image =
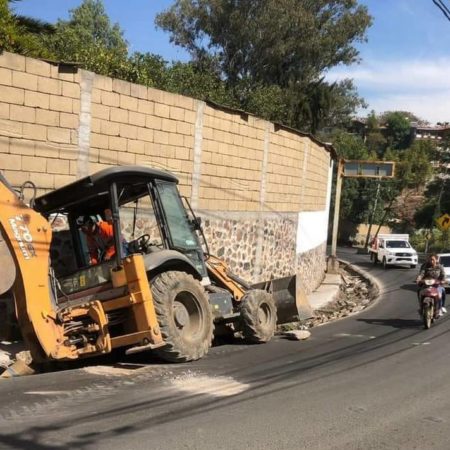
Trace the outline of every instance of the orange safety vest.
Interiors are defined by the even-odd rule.
[[[115,254],[114,235],[112,223],[104,222],[97,223],[95,232],[86,234],[87,238],[87,242],[91,264],[98,264],[104,258],[110,259]]]

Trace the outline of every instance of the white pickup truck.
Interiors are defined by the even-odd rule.
[[[380,234],[375,238],[373,239],[369,249],[370,257],[374,264],[381,263],[385,269],[392,265],[400,266],[403,265],[407,265],[412,268],[416,268],[418,261],[418,256],[416,251],[412,247],[409,242],[409,234]]]

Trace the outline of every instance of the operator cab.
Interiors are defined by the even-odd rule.
[[[184,206],[177,187],[178,179],[169,173],[155,169],[135,166],[120,166],[106,169],[37,198],[34,207],[51,221],[63,223],[53,235],[52,264],[65,296],[94,287],[106,289],[110,287],[110,273],[112,269],[121,265],[121,261],[129,254],[139,253],[144,255],[146,268],[150,271],[157,270],[157,266],[171,264],[174,259],[188,267],[188,271],[197,279],[207,279],[207,274],[203,253],[196,231],[197,222],[190,219]],[[87,216],[99,222],[106,222],[112,228],[114,255],[107,260],[99,254],[98,264],[91,265],[88,240],[80,225]]]

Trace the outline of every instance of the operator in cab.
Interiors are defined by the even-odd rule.
[[[433,253],[428,256],[428,257],[426,262],[422,265],[418,276],[416,280],[417,283],[426,278],[431,278],[436,280],[441,283],[437,288],[440,294],[440,308],[438,312],[438,317],[447,312],[445,305],[445,300],[446,296],[445,289],[443,285],[445,278],[445,272],[443,266],[438,262],[438,258],[437,254]]]
[[[96,216],[86,216],[82,217],[81,230],[86,237],[89,255],[91,265],[96,265],[103,261],[108,261],[116,254],[114,239],[113,225],[108,221],[100,221]]]

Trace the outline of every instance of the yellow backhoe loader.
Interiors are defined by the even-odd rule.
[[[294,315],[301,316],[301,309],[295,303],[295,286],[282,286],[275,295],[272,282],[253,287],[231,274],[227,266],[202,247],[198,232],[202,235],[200,221],[184,204],[177,187],[178,179],[170,173],[146,167],[124,166],[109,168],[34,199],[32,207],[28,207],[0,173],[0,264],[11,269],[1,276],[0,295],[9,289],[13,292],[19,328],[34,361],[70,360],[108,353],[114,348],[125,347],[127,354],[151,350],[166,361],[180,362],[198,359],[207,353],[213,339],[214,325],[231,325],[252,343],[267,342],[273,336],[277,319],[276,298],[281,306],[294,303]],[[113,256],[106,257],[104,242],[89,240],[83,227],[87,217],[93,223],[107,222],[113,230]],[[61,224],[53,234],[51,226],[56,223]],[[92,251],[98,252],[93,265]],[[92,242],[98,242],[97,248],[92,249]]]

